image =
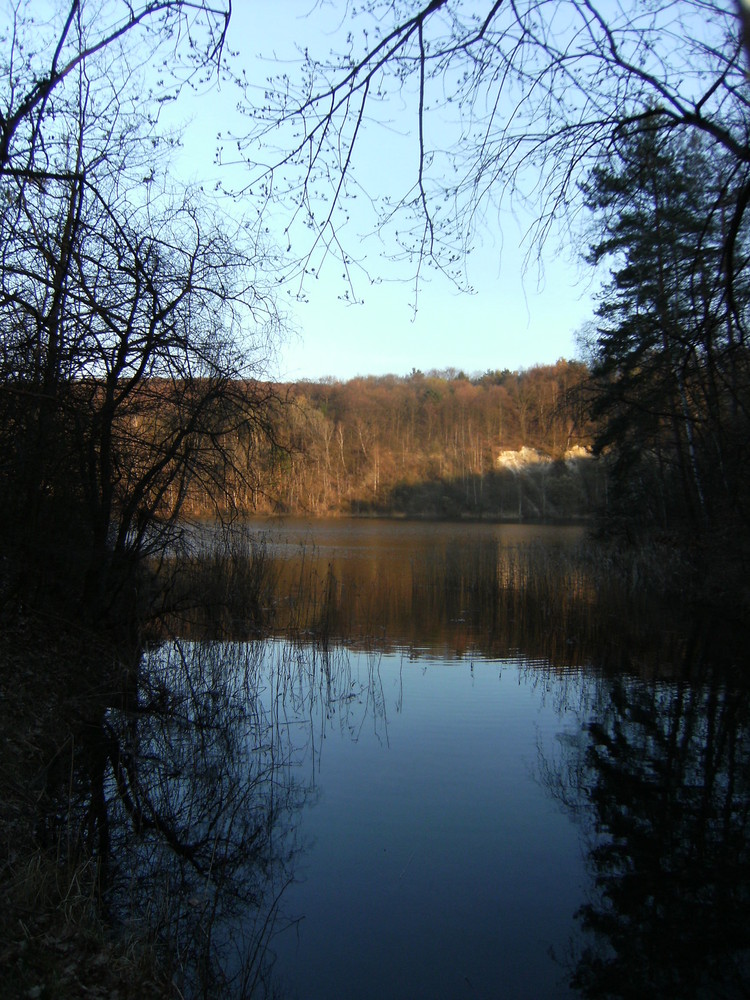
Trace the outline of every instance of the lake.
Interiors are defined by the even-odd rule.
[[[566,707],[571,681],[511,660],[466,662],[388,654],[372,658],[355,652],[349,664],[357,697],[317,718],[308,753],[300,763],[317,794],[300,821],[308,844],[284,903],[285,910],[303,920],[273,941],[281,977],[293,997],[427,997],[566,996],[563,967],[549,955],[552,947],[561,960],[567,957],[575,913],[586,887],[586,871],[578,831],[545,786],[546,771],[559,757],[558,743],[576,733],[577,713]],[[587,697],[576,679],[575,698]]]
[[[200,928],[211,955],[213,980],[183,982],[183,991],[207,996],[247,992],[293,998],[740,997],[750,991],[749,702],[745,681],[746,635],[694,614],[669,617],[657,606],[648,620],[627,623],[605,599],[605,583],[570,574],[566,561],[585,536],[579,527],[343,521],[253,524],[274,582],[274,636],[234,641],[176,640],[154,645],[147,657],[140,700],[171,699],[167,715],[110,710],[109,731],[142,747],[139,787],[172,840],[137,852],[120,884],[132,895],[133,872],[147,896],[157,884],[179,885],[170,926]],[[557,594],[529,575],[528,550],[533,565],[556,577]],[[627,583],[638,609],[637,580]]]

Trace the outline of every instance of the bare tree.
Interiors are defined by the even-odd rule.
[[[314,233],[302,251],[302,266],[311,271],[332,253],[344,263],[349,281],[356,258],[355,240],[345,241],[349,195],[368,193],[363,157],[377,156],[390,131],[399,129],[413,170],[405,189],[391,191],[375,200],[373,223],[396,257],[409,261],[418,280],[426,263],[465,283],[464,263],[482,216],[502,204],[531,207],[529,254],[537,253],[555,226],[574,224],[581,206],[579,183],[627,127],[696,129],[741,165],[750,162],[746,66],[736,5],[726,0],[628,0],[615,4],[567,0],[401,0],[369,0],[347,5],[343,45],[325,56],[300,48],[299,72],[288,69],[267,84],[263,103],[251,102],[252,126],[240,142],[252,171],[250,189],[266,198],[281,199],[291,206],[290,238],[301,221]],[[726,254],[729,264],[750,193],[743,173],[735,194],[735,210],[727,225]],[[389,165],[384,159],[378,171],[387,177]],[[405,123],[397,107],[411,115]]]
[[[172,191],[166,175],[168,144],[158,127],[159,96],[143,97],[141,69],[159,53],[167,63],[165,96],[172,96],[191,75],[214,70],[228,13],[202,3],[94,4],[79,2],[66,6],[61,28],[53,18],[46,39],[17,15],[3,91],[5,142],[0,181],[0,498],[22,574],[31,574],[31,588],[49,596],[43,566],[53,586],[65,579],[66,598],[80,601],[88,614],[98,617],[115,609],[139,559],[161,545],[192,490],[217,503],[233,459],[229,440],[242,426],[266,427],[264,414],[270,391],[260,385],[279,320],[260,273],[268,254],[240,221],[229,222],[202,192]],[[46,77],[34,68],[47,55]]]
[[[36,5],[41,11],[36,17],[22,0],[7,5],[5,16],[0,22],[0,36],[7,54],[1,68],[4,82],[0,114],[0,176],[35,180],[69,177],[74,168],[70,161],[59,159],[68,137],[56,127],[61,103],[67,101],[66,88],[75,87],[82,73],[93,77],[92,64],[107,65],[128,56],[126,74],[117,76],[121,88],[141,67],[153,67],[159,60],[161,71],[152,84],[158,89],[148,94],[155,102],[149,112],[154,115],[159,103],[175,98],[182,86],[220,66],[231,12],[231,0],[143,0],[137,3],[115,0],[95,4],[84,0],[64,0]]]

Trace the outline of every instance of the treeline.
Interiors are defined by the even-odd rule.
[[[603,473],[579,454],[592,443],[593,431],[587,408],[589,377],[585,364],[562,360],[520,372],[498,371],[471,378],[453,370],[425,373],[414,371],[408,376],[361,377],[346,381],[299,382],[280,387],[271,436],[240,428],[235,437],[233,451],[238,472],[227,481],[226,506],[243,513],[264,512],[322,515],[375,513],[439,516],[572,517],[590,514],[603,496]],[[540,452],[542,459],[520,469],[503,467],[501,453],[524,447]],[[209,512],[211,497],[194,493],[192,512]]]

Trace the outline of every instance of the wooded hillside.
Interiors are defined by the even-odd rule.
[[[283,385],[275,420],[275,446],[239,431],[236,441],[237,464],[248,480],[234,480],[226,502],[242,512],[329,513],[399,513],[434,516],[572,517],[590,514],[602,496],[603,476],[592,460],[582,457],[581,450],[590,446],[593,432],[585,408],[589,374],[584,364],[562,360],[553,366],[538,366],[522,372],[498,371],[471,378],[453,370],[412,375],[357,378],[342,384],[334,380]],[[524,447],[531,462],[503,464],[501,454]]]

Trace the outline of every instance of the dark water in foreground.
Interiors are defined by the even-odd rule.
[[[602,588],[564,576],[560,598],[505,566],[506,550],[535,538],[545,553],[561,552],[581,537],[576,529],[341,523],[284,526],[267,537],[280,580],[289,634],[250,642],[171,641],[152,650],[144,667],[140,705],[169,705],[169,711],[109,711],[108,740],[128,749],[131,765],[110,788],[112,810],[127,818],[122,786],[152,819],[134,850],[124,833],[113,887],[154,910],[159,887],[169,886],[163,930],[184,949],[184,993],[324,998],[740,997],[750,995],[750,705],[745,638],[698,619],[678,625],[662,616],[638,637],[598,601]],[[519,590],[499,608],[502,580]]]
[[[300,821],[310,845],[297,866],[298,883],[289,889],[284,908],[303,917],[301,923],[273,940],[280,974],[299,997],[567,997],[564,967],[549,954],[567,958],[574,917],[586,888],[585,855],[578,830],[549,791],[548,770],[559,764],[561,741],[576,740],[579,719],[567,701],[573,697],[578,710],[591,693],[584,677],[553,675],[515,661],[419,661],[398,655],[374,656],[355,652],[349,661],[357,696],[321,719],[301,766],[316,794]]]

